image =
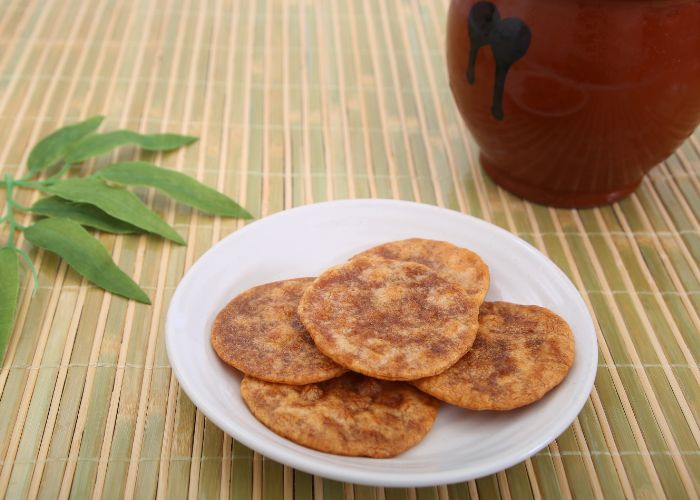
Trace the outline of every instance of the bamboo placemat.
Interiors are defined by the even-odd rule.
[[[207,248],[243,224],[237,221],[208,217],[173,205],[148,190],[140,194],[190,241],[184,248],[151,237],[98,235],[121,267],[138,281],[153,300],[152,307],[129,302],[90,286],[52,254],[31,250],[40,274],[40,289],[31,299],[31,277],[25,274],[16,326],[0,376],[0,494],[8,497],[198,497],[412,500],[514,497],[697,498],[700,486],[700,134],[692,138],[674,156],[653,171],[634,195],[614,206],[584,211],[558,210],[526,203],[496,187],[480,170],[473,141],[459,119],[446,80],[443,50],[446,1],[366,0],[155,1],[0,0],[0,173],[25,172],[28,148],[53,128],[96,114],[108,115],[107,128],[127,127],[149,132],[172,131],[201,136],[198,145],[157,160],[232,195],[258,218],[297,205],[331,199],[359,197],[401,198],[449,207],[493,222],[524,238],[551,257],[574,280],[597,319],[600,364],[594,391],[575,423],[544,451],[502,473],[461,484],[417,489],[386,489],[344,484],[296,471],[266,459],[232,440],[204,418],[180,390],[169,367],[163,341],[164,313],[180,277]],[[30,205],[34,192],[24,192],[17,201]],[[135,151],[125,150],[118,157],[132,158]]]

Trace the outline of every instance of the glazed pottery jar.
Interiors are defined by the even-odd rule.
[[[627,195],[639,185],[645,173],[669,155],[691,134],[700,121],[700,0],[453,0],[449,9],[447,29],[447,59],[450,85],[460,112],[480,148],[480,160],[487,173],[503,187],[527,199],[556,206],[584,207],[612,202]]]

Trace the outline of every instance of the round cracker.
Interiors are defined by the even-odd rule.
[[[383,458],[394,456],[417,444],[431,428],[438,412],[439,402],[406,383],[375,380],[352,372],[338,378],[320,383],[301,386],[293,386],[269,383],[248,377],[244,378],[241,384],[241,395],[255,417],[274,432],[297,443],[317,450],[341,455]]]
[[[444,241],[414,238],[386,243],[373,247],[359,254],[358,257],[378,257],[415,262],[425,265],[435,271],[444,278],[461,286],[470,294],[478,296],[482,302],[489,288],[490,279],[488,267],[479,255],[469,250]]]
[[[552,311],[539,306],[521,305],[503,302],[486,302],[481,307],[479,328],[475,342],[467,354],[448,370],[436,376],[412,382],[416,387],[450,404],[473,410],[509,410],[530,404],[540,399],[563,380],[574,362],[574,343],[572,331],[567,323]]]
[[[317,348],[297,316],[297,308],[302,295],[315,278],[299,278],[270,283],[252,288],[242,293],[229,302],[219,313],[213,323],[211,341],[216,352],[223,361],[246,374],[268,381],[291,384],[306,384],[326,380],[337,376],[347,371],[322,354]]]
[[[436,374],[443,371],[463,356],[473,343],[478,325],[479,302],[462,288],[442,278],[435,272],[420,264],[405,261],[358,257],[324,272],[307,290],[300,301],[299,316],[319,349],[337,363],[354,371],[385,380],[412,380]]]

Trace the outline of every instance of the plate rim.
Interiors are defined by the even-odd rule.
[[[301,205],[260,218],[229,234],[206,250],[190,267],[180,280],[169,302],[165,325],[165,343],[169,364],[181,388],[196,407],[201,412],[224,432],[251,449],[273,460],[310,474],[341,481],[372,486],[401,487],[418,487],[451,484],[479,478],[504,470],[525,460],[544,448],[559,437],[574,421],[588,400],[597,374],[598,356],[598,341],[593,317],[580,292],[571,280],[555,262],[531,244],[509,231],[483,219],[448,208],[405,200],[359,198],[327,201]],[[552,427],[553,438],[543,442],[539,441],[530,448],[493,464],[479,469],[476,475],[470,472],[472,468],[457,468],[446,471],[413,472],[407,477],[405,473],[384,471],[369,475],[367,471],[359,471],[349,468],[339,472],[336,465],[329,465],[321,461],[310,466],[305,463],[303,458],[289,456],[272,443],[258,442],[239,431],[227,421],[202,409],[207,406],[188,379],[182,376],[179,365],[171,363],[175,352],[173,326],[175,312],[173,306],[198,270],[215,251],[227,241],[277,219],[287,216],[291,211],[296,213],[325,207],[346,205],[408,206],[454,217],[466,218],[472,223],[500,234],[530,253],[548,262],[553,271],[575,292],[576,307],[585,312],[586,327],[594,344],[591,368],[582,379],[582,394],[570,408],[571,419],[564,419]],[[387,459],[374,459],[383,461]]]

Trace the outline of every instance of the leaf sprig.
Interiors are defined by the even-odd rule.
[[[85,227],[118,234],[150,233],[184,245],[184,239],[156,213],[146,206],[140,198],[125,187],[132,186],[153,188],[177,201],[212,215],[248,219],[253,218],[246,210],[229,197],[181,173],[142,161],[118,162],[103,168],[91,175],[65,178],[71,167],[125,145],[135,145],[146,151],[170,151],[195,142],[196,137],[173,134],[141,134],[127,130],[98,133],[97,129],[105,118],[97,115],[79,123],[63,127],[40,140],[30,152],[27,163],[28,173],[18,180],[7,173],[0,183],[7,195],[6,210],[0,221],[9,226],[8,240],[0,248],[0,362],[4,356],[13,327],[19,293],[21,258],[33,274],[35,290],[38,282],[37,273],[29,255],[15,245],[16,233],[21,231],[30,243],[60,256],[75,270],[95,285],[115,294],[150,305],[148,295],[115,264],[109,252]],[[39,200],[30,207],[21,206],[14,198],[15,188],[40,190],[50,195]],[[16,211],[29,212],[41,219],[28,226],[19,225],[15,217]],[[37,178],[50,169],[53,175]]]

